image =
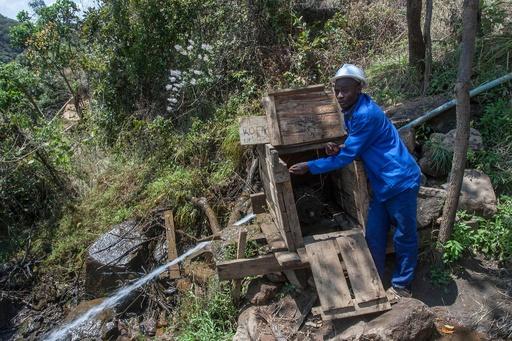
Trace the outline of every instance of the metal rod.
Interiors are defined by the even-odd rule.
[[[443,112],[452,107],[456,106],[456,98],[426,113],[405,125],[398,129],[400,131],[418,126]],[[471,98],[472,97],[503,83],[507,81],[512,80],[512,72],[499,78],[489,82],[482,84],[476,88],[472,89],[469,94]]]

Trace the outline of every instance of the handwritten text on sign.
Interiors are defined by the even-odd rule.
[[[269,139],[266,116],[249,116],[240,118],[240,126],[239,131],[241,144],[244,145],[261,144],[268,143],[270,139]]]

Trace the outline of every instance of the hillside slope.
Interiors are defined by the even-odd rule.
[[[15,20],[8,18],[0,14],[0,62],[7,62],[15,58],[19,52],[10,45],[9,38],[9,28],[17,23]]]

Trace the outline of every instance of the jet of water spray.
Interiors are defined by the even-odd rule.
[[[208,241],[206,242],[202,242],[198,244],[193,248],[189,250],[179,257],[155,269],[150,273],[127,286],[119,289],[110,297],[106,299],[100,304],[92,308],[74,320],[60,328],[59,330],[55,330],[44,339],[50,341],[55,341],[64,339],[69,332],[83,323],[94,317],[104,310],[115,306],[123,299],[133,291],[150,281],[159,275],[169,267],[179,263],[185,259],[188,256],[212,243]]]

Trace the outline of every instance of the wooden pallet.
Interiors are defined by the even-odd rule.
[[[320,301],[320,307],[314,308],[312,313],[321,315],[323,320],[329,320],[384,311],[391,309],[379,276],[361,230],[356,228],[352,230],[334,234],[330,238],[317,240],[313,238],[306,241],[305,249]],[[346,270],[347,276],[345,276],[344,270]]]

